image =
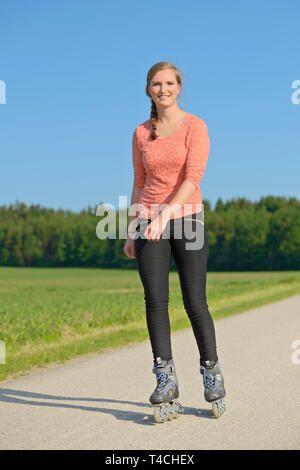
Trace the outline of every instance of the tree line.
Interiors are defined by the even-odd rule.
[[[46,208],[36,205],[27,206],[17,200],[15,204],[0,207],[0,266],[79,267],[118,268],[137,269],[136,261],[128,259],[123,250],[125,239],[118,238],[119,221],[118,212],[116,219],[116,238],[99,239],[96,234],[96,227],[99,221],[108,215],[96,216],[96,207],[89,206],[78,213],[67,210]],[[219,198],[213,210],[208,200],[203,200],[204,208],[204,220],[208,238],[208,260],[207,267],[209,271],[294,270],[300,269],[300,201],[296,198],[265,196],[257,202],[252,202],[244,198],[238,198],[224,202]],[[172,259],[170,270],[176,270],[174,259]],[[126,210],[125,220],[129,223],[128,210]]]

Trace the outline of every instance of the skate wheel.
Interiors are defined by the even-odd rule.
[[[168,414],[163,407],[157,406],[154,409],[154,419],[156,423],[163,423],[167,421],[168,419]]]
[[[157,423],[161,423],[163,422],[162,418],[161,411],[160,407],[155,407],[154,410],[154,414],[153,412],[155,422]]]
[[[222,399],[217,401],[213,403],[212,404],[212,410],[214,415],[217,419],[221,417],[225,411],[225,403],[224,399]]]
[[[169,404],[165,404],[160,406],[155,406],[154,409],[154,419],[156,423],[164,423],[164,422],[179,418],[180,414],[183,414],[184,410],[182,406],[178,403],[170,402]]]

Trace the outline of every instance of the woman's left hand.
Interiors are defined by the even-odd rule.
[[[147,225],[147,227],[144,233],[145,238],[146,238],[150,241],[159,241],[160,238],[169,220],[170,219],[161,212]]]

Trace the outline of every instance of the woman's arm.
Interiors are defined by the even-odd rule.
[[[160,237],[171,217],[181,209],[190,199],[196,190],[195,184],[189,180],[185,179],[172,199],[168,204],[165,204],[163,208],[153,220],[146,228],[144,233],[145,237],[151,240],[158,241]]]
[[[189,180],[185,179],[172,199],[161,211],[163,221],[164,220],[169,219],[179,211],[189,201],[196,190],[195,184]]]
[[[202,119],[198,118],[195,123],[193,128],[190,133],[187,140],[188,146],[188,152],[186,162],[185,179],[181,185],[173,198],[169,203],[162,211],[162,215],[170,218],[180,210],[190,199],[199,186],[205,170],[210,149],[210,142],[207,127],[205,123]]]
[[[134,186],[132,192],[130,207],[131,208],[134,204],[138,204],[138,202],[140,198],[141,190],[142,192],[143,188],[138,188]],[[137,224],[135,224],[135,223],[131,225],[131,222],[137,218],[136,214],[132,215],[130,215],[129,220],[128,232],[130,231],[134,231],[135,228]]]

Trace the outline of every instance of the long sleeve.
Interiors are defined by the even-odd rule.
[[[137,129],[138,128],[136,128],[133,134],[132,143],[132,157],[134,172],[134,181],[133,186],[139,188],[143,188],[146,180],[146,173],[142,160],[142,152],[141,152],[138,144]]]
[[[187,179],[190,181],[198,188],[204,173],[210,149],[210,144],[207,127],[203,120],[199,118],[195,122],[187,138],[188,150],[186,161],[185,179]]]

